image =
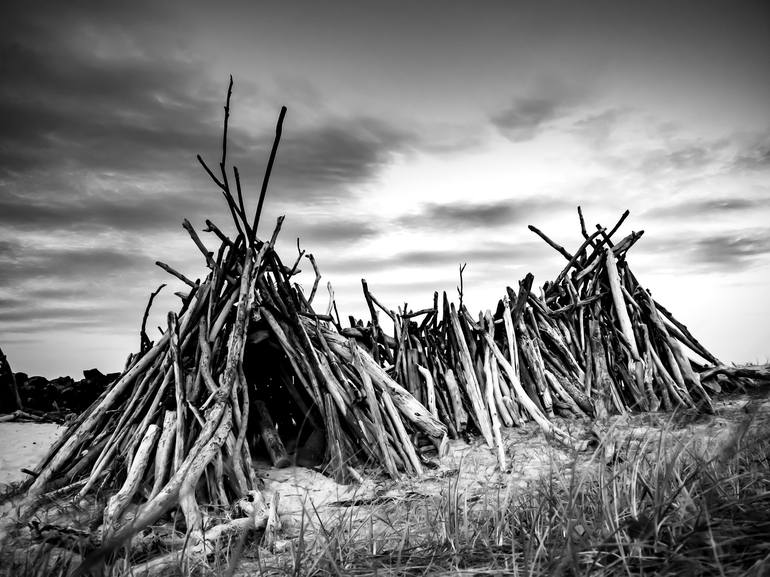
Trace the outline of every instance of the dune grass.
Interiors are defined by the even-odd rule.
[[[540,480],[524,490],[512,484],[493,492],[459,491],[451,478],[440,495],[411,507],[405,504],[390,533],[377,538],[365,527],[383,515],[374,509],[364,522],[343,519],[333,528],[326,527],[315,543],[297,546],[284,566],[260,566],[262,574],[322,576],[329,575],[489,575],[554,576],[688,575],[751,576],[770,575],[770,440],[755,433],[747,437],[748,423],[715,453],[706,458],[689,444],[671,443],[665,430],[653,438],[629,441],[608,455],[603,442],[590,461],[578,454],[570,467],[555,464]]]
[[[441,575],[594,576],[693,575],[729,577],[770,575],[770,435],[752,425],[748,415],[744,424],[714,450],[704,452],[695,438],[683,443],[667,429],[614,444],[615,431],[606,432],[592,455],[576,454],[568,467],[555,460],[541,478],[525,487],[501,476],[495,480],[480,480],[478,486],[461,486],[456,476],[447,476],[438,495],[342,509],[334,516],[322,516],[309,504],[300,525],[299,536],[285,542],[281,553],[270,553],[258,546],[258,533],[223,544],[221,554],[204,565],[171,567],[164,575],[285,575],[315,577],[331,575]],[[76,557],[61,548],[31,547],[8,568],[7,574],[27,576],[67,575]],[[127,574],[128,562],[117,562],[108,574]],[[135,562],[139,557],[136,552],[127,555]]]

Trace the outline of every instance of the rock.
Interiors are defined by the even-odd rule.
[[[7,412],[9,413],[22,408],[20,405],[20,396],[18,392],[17,383],[15,376],[5,355],[0,348],[0,412]]]
[[[77,381],[68,376],[59,377],[49,381],[44,377],[40,376],[25,377],[23,381],[18,380],[20,393],[25,408],[43,412],[62,411],[69,413],[80,413],[93,403],[104,391],[109,384],[120,374],[114,373],[105,375],[96,369],[89,369],[84,371],[85,378]]]
[[[0,348],[0,413],[12,413],[20,409],[41,413],[59,412],[62,419],[66,413],[80,413],[90,406],[121,373],[104,374],[96,368],[83,370],[84,379],[77,381],[67,375],[50,380],[40,376],[30,376],[23,372],[13,373],[5,356]]]

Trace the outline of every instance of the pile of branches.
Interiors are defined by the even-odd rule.
[[[221,244],[216,252],[209,251],[192,225],[185,219],[184,226],[208,263],[208,277],[194,282],[164,263],[157,263],[190,287],[179,313],[169,312],[164,334],[153,344],[147,336],[143,322],[141,351],[130,357],[125,370],[90,407],[71,424],[35,470],[26,490],[27,518],[42,503],[69,498],[108,495],[97,537],[89,537],[87,567],[103,560],[138,533],[177,508],[182,512],[187,556],[212,553],[220,536],[269,526],[277,520],[277,504],[263,501],[251,451],[258,438],[275,465],[287,465],[287,451],[266,406],[271,385],[292,402],[299,419],[312,423],[326,434],[326,467],[341,480],[361,479],[355,464],[381,461],[391,473],[420,471],[420,461],[409,433],[418,431],[441,451],[445,449],[447,427],[431,414],[360,346],[321,322],[298,286],[291,283],[299,261],[290,269],[283,264],[274,247],[284,218],[280,217],[269,239],[258,238],[260,216],[287,109],[282,108],[255,213],[247,216],[238,169],[227,165],[227,130],[232,80],[225,105],[225,126],[218,175],[198,156],[199,161],[225,198],[239,235],[233,240],[209,220],[206,228]],[[244,355],[249,344],[261,342],[269,330],[270,340],[285,353],[268,357],[265,365],[255,367],[256,380],[246,378]],[[279,385],[258,377],[270,373]]]
[[[375,465],[393,477],[419,473],[446,450],[447,438],[480,433],[490,447],[495,447],[502,471],[508,467],[501,429],[534,420],[550,436],[572,447],[581,444],[555,423],[553,416],[605,418],[609,413],[685,406],[713,410],[708,390],[717,391],[717,369],[704,378],[697,373],[718,362],[676,319],[644,290],[628,268],[625,255],[640,235],[635,233],[615,244],[611,239],[620,225],[588,235],[573,256],[539,232],[569,263],[540,296],[533,294],[531,274],[499,302],[496,311],[472,317],[465,306],[434,293],[433,307],[415,312],[385,308],[362,283],[372,319],[342,327],[332,295],[324,313],[312,308],[320,277],[312,256],[308,255],[317,276],[308,298],[294,281],[303,252],[290,267],[285,265],[274,248],[284,217],[279,218],[270,237],[257,237],[262,208],[287,109],[282,109],[254,215],[247,215],[238,169],[227,165],[227,131],[232,81],[227,96],[221,158],[217,172],[197,157],[227,203],[237,234],[233,240],[208,219],[206,229],[219,243],[218,251],[210,251],[187,220],[183,224],[210,270],[204,281],[193,281],[164,263],[157,263],[190,287],[179,313],[169,312],[164,334],[153,344],[142,327],[142,349],[130,358],[124,373],[66,430],[34,472],[27,488],[27,510],[52,499],[109,495],[86,566],[103,560],[144,529],[178,509],[182,514],[186,556],[210,554],[221,536],[256,528],[274,532],[279,502],[265,503],[254,466],[254,449],[259,447],[276,467],[290,464],[286,430],[299,439],[304,425],[323,434],[325,469],[342,482],[360,479],[360,468]],[[377,307],[392,321],[392,336],[382,328]],[[704,359],[702,365],[688,359],[687,349]],[[144,568],[165,562],[154,558]]]
[[[643,233],[634,232],[616,243],[611,239],[628,215],[627,211],[610,231],[598,224],[596,233],[588,236],[581,211],[578,207],[585,242],[572,255],[535,227],[529,227],[569,261],[553,282],[546,283],[539,296],[532,292],[532,274],[519,283],[518,290],[508,287],[494,310],[473,317],[462,303],[457,307],[434,292],[434,307],[417,311],[390,310],[371,294],[365,281],[362,286],[373,317],[367,325],[341,331],[368,343],[373,357],[386,365],[397,380],[447,426],[449,437],[457,437],[469,430],[480,433],[490,447],[496,447],[501,470],[506,469],[506,456],[501,429],[533,420],[547,433],[571,446],[577,443],[551,420],[554,416],[606,419],[609,414],[688,408],[713,414],[711,394],[720,391],[720,378],[740,376],[736,369],[724,366],[683,325],[642,287],[627,265],[626,254]],[[391,338],[381,330],[375,305],[393,322],[395,338]],[[745,370],[744,377],[763,378],[760,370]]]

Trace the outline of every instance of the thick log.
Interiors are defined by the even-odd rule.
[[[510,397],[510,393],[507,386],[501,378],[497,369],[497,362],[490,363],[491,386],[499,418],[506,427],[510,427],[514,425],[514,421],[506,404],[503,397]],[[505,393],[502,391],[505,386]]]
[[[436,400],[435,385],[431,374],[429,370],[421,365],[415,365],[417,370],[423,377],[425,381],[427,407],[431,414],[438,419],[438,412],[436,404]]]
[[[254,402],[254,406],[259,428],[259,432],[271,461],[276,468],[284,468],[290,465],[291,461],[276,429],[274,423],[264,402],[258,400]]]
[[[455,427],[458,433],[462,432],[466,429],[468,421],[468,416],[462,404],[462,398],[458,384],[451,368],[448,368],[444,374],[444,377],[448,393],[452,406],[453,412],[455,419]]]
[[[471,403],[474,419],[489,448],[494,447],[494,437],[486,408],[484,404],[472,359],[454,305],[450,304],[450,318],[458,349],[457,353],[460,358],[466,383],[466,392]]]
[[[686,355],[683,345],[673,338],[669,338],[669,344],[676,360],[682,373],[682,376],[689,391],[695,392],[699,400],[697,406],[703,411],[710,414],[714,414],[715,410],[710,397],[701,384],[698,374],[694,371],[690,362]]]
[[[396,441],[401,451],[405,456],[405,464],[409,464],[413,470],[418,475],[422,475],[422,465],[416,453],[413,445],[405,429],[393,400],[387,390],[381,390],[381,397],[384,408],[390,419],[390,422],[397,437],[394,441]]]
[[[174,445],[174,438],[176,434],[176,412],[170,410],[165,412],[161,435],[156,448],[155,457],[154,478],[153,485],[148,498],[149,501],[156,496],[165,483],[169,470],[169,463]]]
[[[655,349],[650,349],[651,355],[655,369],[655,373],[662,382],[662,389],[665,394],[664,399],[669,398],[669,405],[680,406],[693,406],[693,402],[684,389],[683,384],[679,384],[671,375],[664,365]],[[667,345],[663,344],[666,348],[668,350]],[[669,409],[673,407],[669,406]]]
[[[544,365],[541,357],[539,353],[539,347],[533,337],[525,323],[523,318],[519,318],[516,327],[520,351],[532,377],[539,397],[545,411],[549,418],[553,416],[552,402],[547,383],[544,374]]]
[[[359,349],[355,342],[351,339],[349,343],[349,348],[351,352],[353,363],[357,370],[365,392],[370,414],[374,424],[374,432],[382,462],[392,478],[398,478],[398,472],[386,439],[383,419],[370,376],[364,368],[360,356]]]
[[[643,390],[644,386],[644,364],[640,357],[639,349],[625,302],[624,293],[621,283],[614,255],[612,248],[608,248],[605,262],[611,294],[619,326],[631,350],[632,358],[629,362],[629,369],[636,379],[639,388]],[[629,299],[632,301],[629,294]]]
[[[343,440],[334,402],[329,394],[325,392],[323,401],[325,420],[326,446],[325,465],[327,469],[331,469],[336,481],[341,484],[345,484],[347,475],[345,468],[346,464],[345,456],[343,453]]]
[[[700,373],[700,377],[702,382],[716,377],[720,375],[730,378],[746,378],[759,381],[770,381],[770,364],[762,365],[744,365],[734,366],[720,365],[705,370]]]
[[[494,388],[493,377],[491,367],[491,352],[487,346],[484,356],[484,372],[486,380],[485,395],[485,399],[488,409],[495,442],[498,464],[500,471],[507,471],[507,464],[504,444],[503,444],[500,421],[498,417],[497,406],[494,397]]]
[[[610,400],[613,384],[607,368],[604,347],[602,343],[601,338],[599,322],[592,318],[589,323],[592,361],[593,365],[592,378],[592,387],[591,392],[596,415],[601,420],[606,419],[609,414],[608,405]]]
[[[168,317],[168,332],[170,335],[170,340],[169,347],[171,355],[175,387],[176,413],[176,430],[173,463],[174,470],[178,469],[185,456],[185,423],[186,403],[181,362],[181,354],[179,346],[178,333],[179,327],[176,316],[173,312],[169,312]]]
[[[125,481],[120,490],[110,498],[104,512],[103,529],[104,540],[109,539],[114,531],[114,526],[127,505],[138,489],[149,461],[150,455],[160,431],[158,425],[151,425],[147,430],[140,444]]]

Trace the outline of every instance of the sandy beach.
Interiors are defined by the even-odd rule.
[[[25,422],[17,423],[0,423],[0,488],[6,484],[22,480],[27,476],[19,469],[24,468],[33,469],[44,455],[50,446],[64,428],[60,425],[45,423],[29,423]]]

